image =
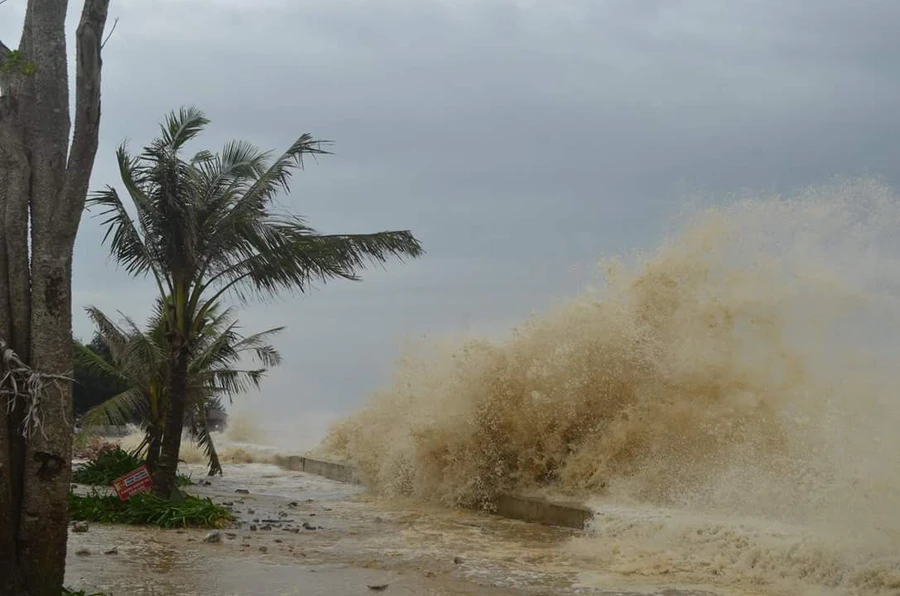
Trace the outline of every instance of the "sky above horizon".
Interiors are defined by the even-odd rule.
[[[310,161],[283,202],[324,233],[411,229],[429,253],[423,259],[367,272],[362,283],[335,282],[310,293],[241,309],[239,318],[248,332],[286,324],[277,342],[285,363],[269,374],[263,393],[246,399],[264,422],[276,422],[286,437],[320,433],[326,421],[356,408],[389,379],[401,342],[427,335],[498,332],[575,294],[595,277],[598,257],[654,247],[670,220],[692,196],[723,198],[743,188],[763,192],[826,182],[833,176],[872,174],[897,185],[900,159],[900,35],[900,3],[894,1],[782,0],[725,3],[718,0],[368,0],[113,0],[110,15],[120,20],[104,51],[102,136],[91,188],[118,184],[113,151],[126,138],[136,149],[152,140],[165,113],[186,104],[201,107],[212,121],[200,144],[213,149],[232,139],[246,139],[265,149],[282,150],[303,132],[334,141],[333,155]],[[155,292],[148,281],[131,279],[108,258],[98,220],[87,212],[77,240],[74,278],[75,336],[88,339],[92,330],[82,308],[91,305],[144,320]],[[0,6],[0,40],[16,45],[26,0],[10,0]],[[70,46],[82,2],[70,0]]]

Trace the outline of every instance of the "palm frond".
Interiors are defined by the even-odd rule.
[[[331,142],[316,139],[311,135],[307,133],[302,135],[260,175],[255,179],[232,210],[235,220],[240,220],[245,213],[256,210],[268,204],[272,198],[281,192],[290,193],[290,181],[295,170],[304,168],[304,155],[323,155],[331,153],[321,148]]]
[[[250,289],[263,298],[275,295],[282,291],[296,290],[304,293],[316,281],[327,282],[334,279],[359,280],[359,272],[372,264],[383,265],[390,258],[418,257],[425,254],[421,244],[409,231],[390,231],[371,234],[343,235],[321,235],[310,229],[298,218],[291,218],[261,228],[256,236],[246,235],[253,248],[249,257],[216,274],[207,284],[219,287],[213,299],[218,300],[220,296],[229,291],[242,300],[246,300],[246,290]]]
[[[131,275],[144,275],[152,271],[152,262],[147,248],[141,235],[137,230],[130,216],[125,209],[117,192],[114,188],[108,186],[103,190],[93,193],[87,200],[87,207],[99,206],[102,210],[98,215],[105,218],[100,223],[106,230],[101,244],[109,243],[110,251],[117,261]]]
[[[195,420],[191,427],[191,433],[198,446],[203,450],[208,462],[208,476],[222,475],[223,471],[213,439],[208,428],[207,412],[206,401],[196,409],[194,414]]]
[[[227,368],[204,372],[204,379],[210,391],[216,394],[227,396],[231,402],[232,397],[256,389],[260,389],[261,383],[269,369],[258,369],[244,370]]]
[[[132,387],[124,391],[89,410],[83,417],[82,422],[86,427],[98,426],[103,424],[118,425],[124,425],[141,416],[146,410],[147,405],[146,398],[140,388]]]
[[[100,339],[109,351],[112,357],[113,361],[120,361],[123,357],[125,351],[130,340],[130,336],[128,332],[115,323],[104,313],[99,309],[93,306],[86,306],[85,311],[97,329]]]
[[[75,362],[83,367],[88,371],[100,377],[118,384],[127,384],[131,381],[128,376],[122,373],[120,369],[108,362],[100,355],[81,342],[75,342]]]
[[[233,346],[234,351],[240,353],[249,350],[253,351],[255,357],[265,368],[271,368],[280,365],[282,360],[280,352],[272,345],[268,343],[272,337],[282,332],[286,328],[282,326],[263,331],[243,338]]]
[[[161,139],[166,148],[173,152],[177,152],[188,142],[201,133],[209,121],[200,109],[192,106],[187,106],[179,109],[177,113],[173,111],[166,116],[165,121],[161,126]]]

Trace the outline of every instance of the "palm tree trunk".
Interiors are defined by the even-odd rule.
[[[156,474],[160,453],[162,434],[160,427],[155,424],[148,427],[147,431],[148,435],[148,448],[146,462],[147,467],[151,474]]]
[[[175,355],[172,361],[172,369],[169,399],[169,404],[156,472],[153,478],[155,494],[164,498],[170,498],[174,490],[182,436],[183,432],[187,387],[188,353],[184,346],[178,346],[173,350]]]

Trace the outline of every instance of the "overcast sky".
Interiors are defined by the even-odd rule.
[[[120,21],[104,52],[102,129],[92,188],[116,181],[114,147],[128,137],[137,148],[152,139],[165,112],[189,103],[201,107],[213,121],[203,141],[212,149],[235,137],[279,151],[304,132],[335,141],[335,154],[310,163],[285,201],[323,232],[350,232],[411,229],[429,251],[425,259],[368,274],[363,283],[337,282],[306,296],[294,296],[241,311],[240,318],[250,332],[285,323],[289,328],[278,341],[286,363],[270,375],[263,395],[251,398],[265,417],[303,432],[334,413],[350,411],[389,378],[400,340],[432,333],[498,331],[573,294],[593,278],[598,256],[651,247],[687,194],[714,195],[745,188],[766,190],[822,182],[835,175],[873,173],[897,184],[900,167],[900,3],[893,0],[746,0],[112,0],[111,15]],[[75,335],[87,339],[92,331],[81,309],[89,304],[144,319],[155,289],[147,282],[132,280],[109,261],[97,220],[86,213],[75,250]],[[25,0],[10,0],[0,7],[0,39],[16,44]],[[81,2],[70,0],[73,32]]]

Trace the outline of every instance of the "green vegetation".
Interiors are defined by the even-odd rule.
[[[199,109],[184,108],[167,116],[158,138],[133,156],[123,144],[117,151],[119,170],[129,206],[115,188],[109,186],[89,197],[89,207],[98,208],[106,231],[104,239],[114,259],[134,277],[150,277],[156,284],[165,349],[167,405],[154,478],[154,490],[165,497],[173,491],[185,416],[190,410],[190,364],[210,313],[227,294],[240,298],[272,298],[286,291],[307,292],[315,282],[359,279],[359,272],[371,264],[380,265],[395,257],[417,257],[425,253],[417,239],[408,231],[387,231],[368,234],[320,234],[299,216],[286,212],[275,203],[280,194],[289,193],[292,174],[303,166],[304,157],[325,154],[320,141],[305,133],[277,158],[243,141],[228,142],[219,153],[203,150],[191,156],[184,155],[185,147],[203,131],[209,122]]]
[[[31,76],[37,73],[38,69],[37,65],[33,62],[24,59],[22,52],[18,50],[9,50],[6,54],[4,59],[0,63],[0,72],[18,73],[27,76]]]
[[[71,520],[121,524],[155,526],[162,528],[221,528],[233,520],[232,513],[208,500],[188,495],[177,501],[166,500],[149,493],[140,494],[122,502],[117,496],[93,492],[83,495],[71,492],[69,498],[69,514]]]
[[[96,456],[73,473],[72,481],[76,483],[90,485],[107,486],[111,485],[113,481],[143,465],[146,462],[135,454],[116,447],[100,450]],[[178,475],[178,486],[183,486],[193,484],[190,478],[183,475]]]
[[[82,416],[92,408],[120,393],[125,389],[116,379],[96,372],[95,367],[87,366],[80,361],[78,357],[79,351],[84,347],[89,349],[100,358],[109,363],[112,363],[112,356],[99,333],[95,331],[91,341],[86,343],[73,339],[73,408],[76,416]],[[135,424],[141,423],[139,419],[128,421]]]
[[[146,455],[146,462],[152,474],[155,470],[164,434],[165,418],[169,408],[169,354],[165,328],[164,305],[157,301],[156,310],[145,331],[129,318],[124,316],[124,324],[118,325],[99,309],[91,307],[86,309],[97,328],[96,340],[103,349],[77,344],[75,361],[84,372],[110,386],[118,386],[120,391],[88,410],[82,420],[87,428],[101,424],[119,425],[138,421],[145,430],[145,438],[136,451]],[[266,341],[282,330],[278,328],[247,336],[241,335],[231,309],[222,310],[216,305],[211,305],[204,322],[197,334],[189,360],[187,374],[187,400],[184,418],[192,438],[204,451],[208,461],[209,475],[221,474],[222,470],[207,421],[208,411],[221,408],[221,399],[259,386],[268,369],[280,363],[280,353]],[[249,360],[255,360],[262,366],[245,370],[239,365]]]

